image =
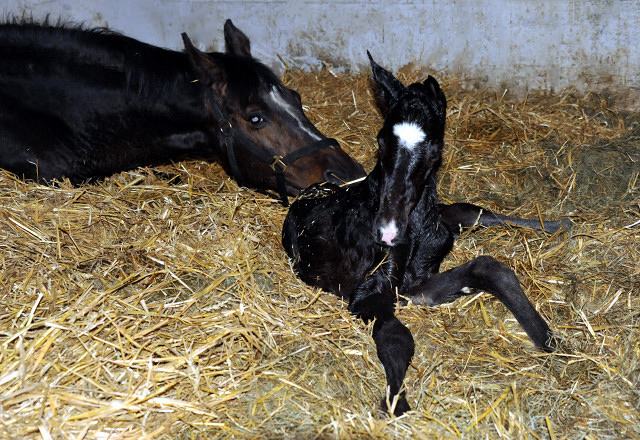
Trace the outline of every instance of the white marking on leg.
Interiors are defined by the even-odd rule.
[[[468,287],[463,287],[461,290],[463,293],[468,294],[472,293],[472,289]]]
[[[310,135],[313,139],[318,140],[322,138],[315,133],[311,131],[295,113],[295,110],[290,103],[289,103],[284,99],[279,91],[276,87],[273,87],[270,92],[269,95],[272,101],[277,105],[283,108],[285,112],[289,114],[297,123],[300,129]]]
[[[389,246],[392,246],[392,242],[397,235],[398,231],[395,220],[393,220],[386,225],[380,228],[381,240]]]
[[[394,125],[393,132],[398,138],[400,146],[405,148],[411,150],[419,143],[423,141],[425,137],[425,133],[417,124],[410,122],[405,122]]]

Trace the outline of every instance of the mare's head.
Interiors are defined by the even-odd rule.
[[[404,87],[392,74],[379,66],[369,55],[374,80],[377,84],[382,106],[386,112],[384,124],[377,136],[379,148],[378,165],[382,181],[380,188],[380,205],[374,222],[378,241],[390,246],[400,241],[405,232],[410,214],[423,194],[427,185],[435,185],[435,180],[431,178],[439,166],[442,153],[446,113],[446,99],[436,80],[430,76],[423,82]]]
[[[226,53],[205,53],[196,49],[183,33],[186,51],[198,80],[211,90],[208,103],[214,122],[214,135],[222,140],[217,152],[229,172],[244,184],[258,188],[278,189],[274,169],[284,170],[286,192],[290,195],[295,195],[302,189],[314,183],[325,181],[341,182],[355,179],[364,175],[363,167],[341,149],[337,143],[323,135],[309,120],[303,112],[300,96],[297,92],[284,86],[272,71],[251,56],[249,39],[227,19],[224,28]],[[232,144],[237,166],[227,157],[229,140]],[[226,142],[222,134],[223,130],[227,135]]]

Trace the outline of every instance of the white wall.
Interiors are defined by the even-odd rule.
[[[251,38],[254,55],[281,71],[280,55],[292,68],[319,67],[323,61],[339,69],[359,69],[367,67],[366,49],[370,50],[380,64],[394,70],[410,62],[460,78],[468,79],[472,84],[499,88],[508,87],[511,93],[522,96],[527,90],[541,88],[558,91],[572,85],[581,91],[612,91],[621,94],[621,107],[640,108],[640,2],[635,0],[410,0],[391,2],[380,0],[314,0],[301,1],[257,0],[0,0],[0,13],[19,15],[26,13],[38,18],[48,14],[68,20],[109,27],[150,43],[181,50],[180,32],[187,31],[200,48],[223,49],[222,25],[228,17]]]

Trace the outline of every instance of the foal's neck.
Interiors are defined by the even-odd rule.
[[[380,191],[382,187],[383,174],[381,166],[380,159],[378,159],[373,169],[367,176],[362,183],[368,191],[370,195],[374,195],[378,196]],[[378,200],[379,200],[379,197],[374,197]]]
[[[427,183],[424,188],[420,198],[411,214],[410,219],[411,223],[423,224],[427,223],[435,225],[439,220],[439,213],[437,207],[438,202],[437,191],[437,182],[436,177],[437,173],[437,169],[431,169],[427,178]]]

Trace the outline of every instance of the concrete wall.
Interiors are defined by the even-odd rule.
[[[19,15],[26,13],[38,18],[48,14],[68,20],[109,27],[150,43],[176,49],[181,49],[180,33],[186,31],[203,48],[218,50],[223,47],[222,25],[228,17],[251,38],[254,55],[278,70],[283,70],[278,55],[292,68],[320,67],[325,62],[337,69],[355,70],[367,67],[366,50],[370,50],[380,65],[395,70],[410,62],[485,87],[508,88],[511,94],[522,96],[527,90],[540,88],[557,91],[572,86],[581,91],[610,91],[619,93],[621,107],[640,108],[640,2],[636,0],[409,0],[394,2],[379,0],[318,0],[296,1],[268,0],[0,0],[0,13]]]

